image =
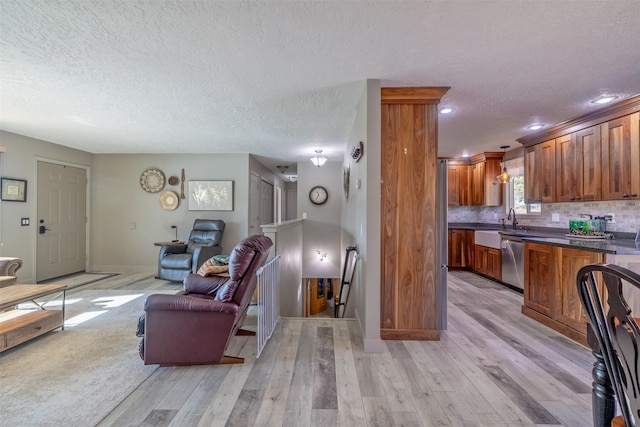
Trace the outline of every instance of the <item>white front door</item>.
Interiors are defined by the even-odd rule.
[[[74,273],[84,271],[86,263],[86,200],[87,182],[85,169],[38,161],[37,166],[37,251],[36,276],[37,282]]]

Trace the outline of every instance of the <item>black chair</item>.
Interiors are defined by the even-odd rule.
[[[637,425],[640,418],[640,331],[624,296],[624,292],[628,296],[640,291],[640,275],[622,267],[611,264],[590,264],[580,269],[577,276],[577,283],[580,299],[590,325],[587,329],[588,341],[596,358],[593,370],[593,426],[625,425],[629,427]],[[614,418],[615,412],[615,396],[622,415]],[[606,304],[601,296],[606,295]]]
[[[184,244],[167,245],[162,247],[159,254],[158,265],[158,278],[173,281],[181,282],[189,273],[195,273],[205,261],[216,255],[221,254],[222,250],[221,243],[225,227],[225,222],[221,220],[200,219],[196,219],[188,241]]]

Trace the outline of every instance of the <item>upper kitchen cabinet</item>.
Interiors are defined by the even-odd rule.
[[[560,202],[575,201],[592,201],[601,200],[602,196],[601,173],[601,149],[600,126],[598,125],[567,135],[560,137],[556,139],[556,201]]]
[[[474,156],[471,160],[470,172],[471,178],[471,204],[474,206],[498,206],[502,205],[502,184],[498,183],[496,179],[502,172],[501,166],[504,153],[500,152],[494,153],[488,152]]]
[[[529,204],[542,203],[549,203],[555,201],[555,157],[556,141],[553,139],[525,148],[525,202]]]
[[[544,131],[517,139],[525,148],[525,202],[530,203],[612,200],[619,200],[640,198],[640,154],[640,95],[633,97],[585,115],[554,126]]]
[[[471,205],[470,196],[470,190],[471,186],[469,164],[462,164],[448,163],[448,206],[467,206]]]
[[[602,139],[602,145],[603,175],[602,179],[604,199],[609,200],[638,198],[640,191],[640,142],[639,119],[640,113],[635,113],[608,122],[603,124]]]

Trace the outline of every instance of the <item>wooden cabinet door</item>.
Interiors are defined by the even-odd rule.
[[[502,173],[501,160],[497,159],[488,159],[485,161],[484,180],[484,206],[501,206],[502,204],[503,184],[497,183],[496,178]]]
[[[590,201],[595,201],[602,200],[602,157],[601,134],[601,128],[599,125],[576,132],[576,141],[580,157],[581,165],[578,171],[578,186],[581,199],[575,200]]]
[[[469,175],[469,166],[465,164],[466,165],[448,165],[448,206],[466,206],[470,205],[470,191],[471,183]]]
[[[467,235],[466,230],[458,229],[449,230],[449,268],[466,268],[468,264]]]
[[[607,122],[602,125],[602,156],[603,166],[602,187],[604,200],[631,199],[637,198],[640,191],[640,174],[637,170],[640,166],[640,150],[637,132],[638,124],[637,117],[639,112]],[[635,130],[632,132],[632,125]]]
[[[465,206],[471,206],[471,178],[470,169],[469,165],[464,165],[458,165],[459,189],[459,199],[460,205]]]
[[[524,305],[529,308],[551,318],[553,317],[554,309],[556,275],[554,247],[547,245],[525,242],[525,273],[524,296]]]
[[[562,202],[573,201],[581,199],[581,190],[580,192],[582,173],[581,175],[582,163],[582,157],[580,151],[579,143],[576,138],[576,133],[556,138],[556,197],[557,201]]]
[[[483,274],[487,274],[487,253],[484,246],[480,245],[474,245],[474,270],[479,273]]]
[[[550,140],[525,149],[525,199],[526,203],[550,203],[555,201],[555,173],[556,167],[555,140]]]
[[[525,165],[525,202],[528,204],[537,203],[541,203],[540,187],[540,183],[537,170],[537,165],[536,146],[525,147],[524,163]]]
[[[565,325],[577,330],[586,335],[586,320],[577,291],[576,280],[578,270],[584,266],[592,263],[603,262],[603,254],[575,249],[563,248],[558,250],[559,254],[557,261],[558,262],[559,280],[557,284],[557,293],[556,297],[557,305],[555,308],[555,319]]]
[[[471,190],[472,190],[471,205],[476,206],[480,206],[484,205],[485,201],[485,162],[480,162],[470,166],[471,172],[471,183],[472,181]]]
[[[465,248],[466,259],[467,263],[467,267],[472,270],[474,269],[475,247],[475,234],[474,230],[465,230],[466,239],[465,240],[466,245]]]
[[[501,280],[502,262],[502,255],[501,250],[493,248],[487,248],[487,275],[498,280]]]
[[[461,206],[460,193],[460,176],[459,169],[457,165],[449,165],[448,168],[448,206]]]
[[[555,144],[555,140],[551,140],[540,144],[537,148],[539,154],[540,166],[538,167],[539,177],[541,181],[540,190],[541,203],[550,203],[555,202],[555,171],[556,167]]]

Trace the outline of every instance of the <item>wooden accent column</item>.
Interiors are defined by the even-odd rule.
[[[437,106],[442,96],[448,91],[447,87],[426,88],[382,88],[381,172],[382,176],[381,201],[381,339],[423,340],[438,340],[441,334],[436,325],[437,313],[436,297],[438,264],[436,260],[438,244],[437,235],[438,220],[437,215]]]

